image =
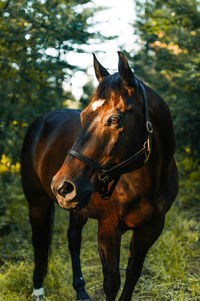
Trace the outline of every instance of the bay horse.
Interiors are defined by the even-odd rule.
[[[98,248],[101,259],[104,279],[103,285],[107,301],[115,301],[120,285],[120,278],[119,265],[121,236],[128,230],[132,230],[133,234],[130,242],[130,250],[124,287],[119,301],[130,301],[134,288],[140,275],[145,257],[149,249],[160,235],[164,226],[165,216],[176,196],[178,188],[178,181],[177,170],[174,158],[175,144],[175,137],[171,118],[168,106],[156,92],[138,79],[130,68],[127,60],[122,52],[118,52],[119,57],[118,72],[111,75],[98,61],[94,54],[94,68],[99,84],[93,95],[91,102],[81,113],[77,110],[62,110],[48,113],[36,120],[29,129],[25,139],[22,151],[21,168],[23,189],[29,204],[29,212],[32,229],[32,238],[34,250],[35,264],[33,279],[34,286],[33,295],[36,300],[41,300],[44,294],[43,281],[47,271],[48,251],[51,240],[51,226],[53,219],[54,199],[62,207],[70,211],[70,222],[68,232],[69,248],[72,260],[73,276],[73,286],[77,294],[77,300],[90,300],[86,291],[80,263],[81,231],[88,218],[98,219]]]

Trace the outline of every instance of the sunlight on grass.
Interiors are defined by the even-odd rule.
[[[200,260],[199,249],[200,245],[199,240],[199,225],[189,212],[181,210],[177,205],[172,207],[167,216],[165,228],[162,234],[149,252],[144,265],[143,271],[135,290],[132,300],[137,301],[148,301],[152,300],[163,301],[188,301],[192,300],[197,301],[200,295]],[[1,251],[0,254],[0,301],[18,301],[32,300],[31,296],[32,288],[33,254],[31,242],[30,226],[28,220],[28,214],[27,205],[21,190],[18,177],[15,177],[12,183],[7,189],[8,191],[7,198],[8,206],[7,215],[12,217],[11,232],[5,236],[0,238]],[[69,214],[64,210],[60,208],[56,204],[56,209],[52,247],[49,263],[49,270],[44,285],[46,295],[45,300],[71,301],[75,300],[76,294],[72,287],[72,275],[70,257],[68,250],[67,233]],[[102,269],[97,247],[97,222],[90,219],[84,228],[83,235],[81,258],[83,272],[86,283],[86,288],[93,301],[104,301],[105,298],[102,287]],[[129,245],[131,234],[129,230],[123,237],[122,241],[120,269],[123,284],[128,257]]]

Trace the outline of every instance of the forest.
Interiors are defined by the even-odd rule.
[[[31,241],[31,229],[28,216],[28,207],[22,190],[20,176],[20,155],[24,136],[30,124],[43,113],[57,109],[74,107],[82,109],[90,102],[94,86],[90,79],[83,87],[81,99],[76,99],[71,90],[64,90],[64,83],[70,80],[81,67],[68,63],[66,54],[71,53],[81,54],[85,51],[81,46],[96,43],[104,43],[116,37],[106,37],[93,29],[96,14],[106,8],[90,6],[92,0],[0,0],[0,190],[1,194],[0,211],[0,301],[31,300],[33,261],[33,251]],[[175,202],[167,216],[166,223],[163,233],[150,250],[144,264],[144,268],[131,300],[183,301],[200,300],[200,183],[200,54],[200,0],[133,0],[136,16],[132,23],[132,34],[137,36],[137,47],[133,46],[132,51],[126,51],[126,45],[119,45],[119,50],[123,51],[136,75],[158,92],[169,105],[176,134],[176,159],[179,175],[179,192]],[[72,274],[70,257],[67,244],[68,212],[56,206],[51,253],[48,273],[45,279],[46,300],[75,300],[75,292],[72,286]],[[83,271],[87,289],[92,300],[105,301],[102,283],[102,268],[97,248],[97,222],[91,219],[84,228],[81,255]],[[122,240],[120,269],[123,283],[127,263],[130,235],[127,231]],[[53,53],[48,49],[54,49]]]

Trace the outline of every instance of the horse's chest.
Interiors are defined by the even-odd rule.
[[[151,218],[153,211],[153,205],[145,199],[143,198],[136,204],[130,204],[125,207],[121,210],[121,220],[125,223],[128,228],[134,228],[146,222]]]
[[[151,179],[148,175],[143,172],[139,172],[132,175],[132,177],[127,177],[122,180],[116,192],[116,197],[118,201],[120,219],[125,223],[128,228],[133,228],[140,224],[145,222],[151,218],[153,210],[153,206],[150,201],[150,196],[152,189],[152,185]]]
[[[134,228],[146,222],[151,218],[153,211],[153,204],[149,201],[149,197],[151,188],[144,179],[143,182],[134,181],[136,183],[125,181],[118,184],[121,184],[117,186],[111,198],[107,200],[102,200],[97,192],[95,194],[90,203],[88,207],[89,207],[88,216],[101,219],[113,218],[116,222],[120,221],[129,228]]]
[[[150,200],[150,196],[152,192],[152,178],[146,168],[141,168],[141,169],[132,173],[127,174],[122,177],[116,190],[114,196],[116,199],[116,206],[118,209],[118,214],[120,219],[125,223],[127,227],[131,228],[135,227],[140,224],[145,222],[151,218],[153,210],[153,206]]]

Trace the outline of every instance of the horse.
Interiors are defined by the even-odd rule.
[[[119,265],[121,236],[130,229],[132,233],[129,249],[129,255],[124,286],[119,301],[130,301],[134,288],[140,276],[145,258],[148,251],[160,235],[164,227],[165,217],[175,198],[178,190],[178,177],[176,165],[174,158],[175,146],[175,136],[171,117],[168,106],[157,92],[138,79],[130,67],[127,59],[122,52],[118,52],[119,59],[118,72],[111,75],[100,63],[94,54],[94,70],[99,83],[93,94],[91,102],[82,112],[78,110],[62,110],[47,113],[35,121],[29,129],[24,141],[21,160],[21,169],[23,189],[29,204],[29,213],[32,230],[32,238],[34,250],[35,264],[33,279],[34,288],[33,293],[35,300],[41,300],[44,294],[43,281],[47,271],[48,252],[51,240],[51,230],[55,200],[62,207],[70,212],[70,219],[68,233],[69,248],[72,260],[73,276],[73,286],[76,291],[77,300],[91,300],[86,291],[80,263],[81,230],[89,218],[96,219],[98,223],[98,248],[102,264],[103,278],[103,286],[107,301],[115,301],[120,285],[120,276]]]

